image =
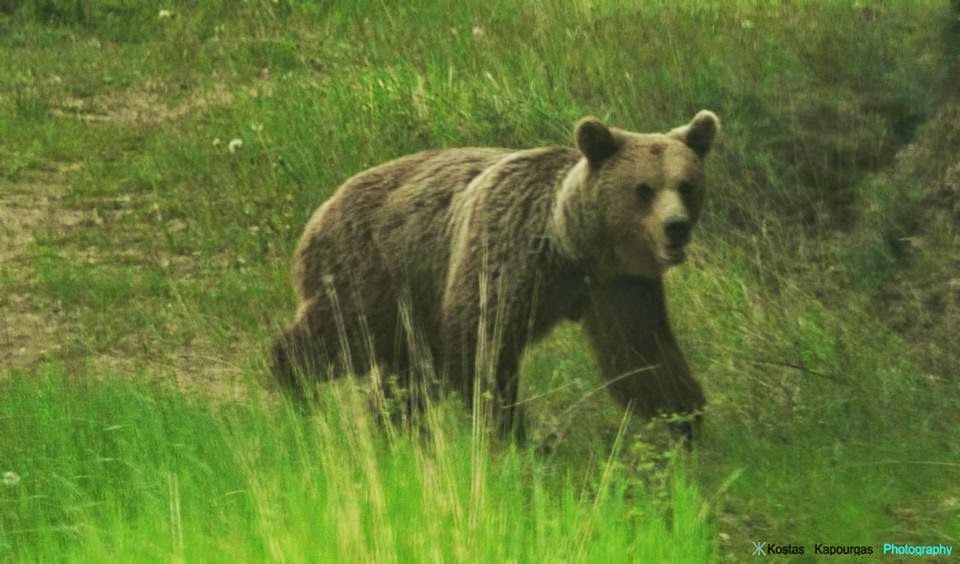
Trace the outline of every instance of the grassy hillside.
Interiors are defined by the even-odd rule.
[[[872,545],[885,542],[960,545],[960,342],[960,242],[959,7],[946,1],[642,2],[463,2],[213,1],[164,5],[116,0],[0,0],[0,473],[0,558],[16,560],[164,560],[743,561],[756,541],[803,544],[811,560],[814,543]],[[306,418],[289,411],[268,381],[264,355],[271,336],[291,319],[296,305],[289,281],[289,258],[307,217],[344,179],[366,167],[421,148],[472,145],[523,147],[570,143],[573,122],[585,113],[639,131],[665,130],[685,122],[702,107],[723,119],[724,135],[708,163],[710,201],[687,264],[668,276],[674,327],[710,401],[705,434],[692,453],[673,450],[659,425],[630,419],[606,397],[577,327],[566,325],[526,356],[523,375],[534,439],[524,448],[489,441],[453,401],[436,406],[426,438],[378,428],[351,385],[327,387],[320,416]]]

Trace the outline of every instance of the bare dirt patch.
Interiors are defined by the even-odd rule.
[[[0,264],[4,265],[5,286],[11,288],[0,295],[0,367],[21,368],[34,364],[46,353],[60,348],[63,344],[58,337],[62,332],[61,316],[55,311],[39,309],[24,289],[31,283],[32,271],[30,249],[38,233],[53,230],[61,231],[73,228],[91,219],[80,211],[67,208],[61,204],[68,190],[68,176],[81,167],[75,163],[54,163],[40,170],[27,173],[21,180],[11,184],[0,184]]]
[[[150,204],[146,200],[129,195],[84,198],[81,202],[72,201],[70,178],[83,167],[78,163],[51,163],[41,168],[25,171],[17,180],[0,180],[0,371],[35,368],[48,357],[63,360],[69,369],[83,367],[96,374],[126,374],[147,373],[176,387],[223,399],[237,398],[242,392],[241,367],[230,363],[237,355],[224,354],[211,343],[192,342],[158,351],[154,335],[127,334],[107,350],[93,354],[70,352],[71,343],[85,331],[76,315],[33,293],[38,279],[34,242],[40,237],[69,241],[85,231],[115,228],[124,217]],[[136,87],[101,92],[88,97],[63,97],[52,109],[53,119],[79,119],[96,127],[100,124],[114,124],[142,128],[184,121],[199,111],[232,104],[232,96],[221,82],[200,92],[180,83],[149,81]],[[138,238],[156,231],[156,225],[145,231],[125,226],[117,230],[122,244],[82,247],[67,245],[58,251],[72,261],[93,265],[157,264],[173,277],[194,276],[198,273],[198,258],[138,248]],[[172,232],[184,228],[173,220],[162,227]]]
[[[91,97],[67,97],[51,111],[57,117],[75,116],[85,122],[99,122],[144,125],[155,125],[160,123],[179,120],[194,112],[212,106],[224,106],[232,103],[232,96],[223,84],[218,83],[209,91],[182,97],[179,86],[158,82],[148,82],[143,86],[98,94]],[[175,102],[168,101],[176,98],[180,98]]]
[[[35,368],[47,358],[59,358],[65,362],[69,371],[83,366],[94,374],[111,375],[149,373],[151,378],[168,383],[182,390],[225,401],[243,400],[249,389],[241,377],[244,371],[211,343],[193,341],[173,350],[153,351],[150,336],[131,334],[120,340],[108,351],[78,357],[67,353],[72,338],[83,331],[75,318],[58,305],[35,297],[30,290],[37,281],[33,244],[39,236],[52,236],[65,239],[84,229],[100,229],[146,203],[129,197],[89,199],[81,208],[68,206],[70,176],[82,168],[78,163],[52,163],[41,169],[27,172],[16,182],[0,182],[0,324],[0,371]],[[156,263],[175,275],[189,275],[197,272],[196,257],[166,256],[149,257],[135,248],[86,248],[65,250],[65,255],[87,264]]]

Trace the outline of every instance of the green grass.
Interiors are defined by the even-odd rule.
[[[346,390],[324,405],[324,413],[309,418],[253,401],[216,410],[161,388],[125,382],[106,386],[68,381],[61,369],[51,365],[32,378],[17,378],[3,385],[4,408],[0,411],[0,431],[5,438],[4,464],[19,470],[19,484],[0,488],[0,531],[4,552],[20,560],[135,561],[406,561],[432,559],[467,561],[562,560],[575,556],[596,561],[618,560],[700,562],[713,552],[696,487],[678,473],[671,480],[670,519],[663,516],[619,480],[624,471],[602,458],[582,475],[559,472],[527,452],[510,449],[488,450],[455,415],[428,437],[387,441],[367,420],[363,401]]]
[[[960,383],[956,371],[960,356],[950,313],[958,234],[945,179],[956,164],[957,7],[945,1],[651,2],[310,2],[294,0],[155,4],[114,0],[21,0],[14,15],[0,14],[0,204],[34,202],[33,240],[0,268],[0,313],[21,324],[24,306],[50,324],[49,333],[1,344],[0,439],[0,472],[15,471],[20,484],[0,487],[0,558],[19,560],[424,560],[743,561],[754,542],[872,544],[903,541],[960,545]],[[710,401],[705,434],[692,455],[671,449],[660,425],[630,420],[606,397],[577,327],[564,326],[526,356],[522,375],[534,440],[526,447],[484,443],[454,400],[440,404],[430,438],[388,437],[341,387],[329,387],[321,417],[294,416],[266,385],[265,348],[297,307],[289,283],[289,258],[308,215],[349,175],[396,156],[433,146],[570,144],[573,122],[586,113],[641,132],[684,124],[701,107],[718,113],[724,133],[708,164],[710,200],[688,264],[669,275],[670,308],[677,333]],[[38,359],[21,364],[9,349],[42,347]],[[922,238],[927,246],[904,250],[902,238]]]

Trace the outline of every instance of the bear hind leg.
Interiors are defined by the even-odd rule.
[[[274,341],[271,353],[272,372],[283,390],[297,400],[302,402],[312,395],[313,388],[318,381],[337,377],[345,373],[339,361],[340,356],[337,352],[337,336],[336,329],[329,326],[333,317],[325,302],[318,300],[311,300],[303,305],[294,326],[277,337]]]
[[[282,390],[298,401],[304,401],[309,397],[311,388],[322,373],[329,373],[332,366],[326,353],[323,341],[310,333],[302,324],[298,324],[274,339],[271,353],[272,371]]]

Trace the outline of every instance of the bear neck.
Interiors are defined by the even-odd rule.
[[[588,191],[587,177],[589,173],[588,164],[586,158],[581,158],[578,163],[568,170],[558,183],[555,201],[549,218],[548,234],[556,251],[564,261],[573,266],[575,270],[602,274],[612,257],[605,257],[597,251],[608,247],[602,243],[602,221],[595,201],[596,197]]]

